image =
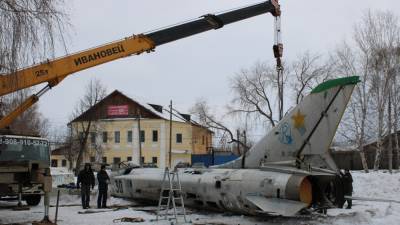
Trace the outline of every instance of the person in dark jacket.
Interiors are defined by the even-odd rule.
[[[97,204],[98,208],[106,208],[107,206],[106,202],[107,200],[108,184],[110,180],[110,179],[105,169],[105,165],[103,165],[102,164],[101,169],[97,174],[98,184],[98,191],[99,189]]]
[[[353,184],[352,186],[353,181],[352,176],[348,169],[346,169],[344,174],[343,175],[343,184],[344,186],[343,191],[345,196],[352,196],[353,188]],[[350,199],[346,199],[347,203],[347,209],[351,209],[352,205],[352,200]]]
[[[78,174],[77,183],[77,188],[81,188],[82,207],[85,209],[90,208],[89,204],[90,200],[90,186],[93,190],[95,184],[95,180],[94,176],[90,163],[86,163],[84,169]]]
[[[334,187],[334,192],[335,206],[336,204],[338,208],[343,208],[343,206],[345,202],[344,194],[344,190],[343,177],[344,173],[340,172],[339,175],[336,176],[333,182],[335,189]]]

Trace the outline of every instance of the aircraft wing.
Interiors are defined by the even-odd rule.
[[[261,196],[247,196],[246,199],[262,210],[264,212],[272,215],[293,216],[302,209],[307,207],[308,205],[307,204],[302,202],[284,199],[276,198],[268,198]]]

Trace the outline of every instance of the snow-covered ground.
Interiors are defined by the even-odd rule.
[[[375,202],[353,201],[353,208],[349,210],[339,209],[332,209],[328,210],[328,218],[327,224],[374,224],[391,225],[400,224],[400,203]],[[392,175],[386,171],[372,172],[367,174],[359,171],[354,171],[352,172],[354,183],[353,182],[354,191],[353,196],[384,199],[388,199],[400,201],[400,171],[395,171]]]
[[[353,209],[329,209],[327,215],[316,215],[304,217],[292,218],[260,218],[245,216],[200,211],[192,211],[188,208],[188,220],[195,224],[233,224],[248,225],[287,224],[349,224],[353,225],[358,224],[380,224],[385,225],[400,224],[400,204],[396,203],[380,202],[353,201]],[[124,217],[141,217],[146,221],[138,224],[148,225],[152,224],[163,225],[172,224],[168,221],[154,221],[155,217],[154,211],[157,208],[152,206],[148,207],[135,206],[134,202],[124,200],[110,197],[108,205],[112,205],[127,206],[118,210],[108,209],[104,212],[89,214],[78,214],[83,211],[80,206],[80,199],[78,195],[73,195],[63,194],[60,200],[60,204],[58,222],[59,225],[92,224],[98,225],[123,224],[129,224],[131,223],[113,222],[116,219]],[[400,200],[400,172],[390,174],[384,171],[367,173],[360,172],[352,172],[354,181],[354,196],[385,199]],[[32,207],[30,211],[13,211],[8,207],[17,204],[14,202],[0,202],[0,224],[20,223],[25,224],[30,221],[38,221],[42,219],[43,215],[43,206]],[[91,206],[95,207],[97,202],[94,195],[91,200]],[[55,211],[55,207],[51,207],[50,212],[51,217],[54,218]],[[51,205],[55,204],[54,196],[51,200]]]

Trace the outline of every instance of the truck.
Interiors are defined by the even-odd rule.
[[[0,199],[18,199],[20,206],[23,199],[29,206],[34,206],[39,204],[44,191],[51,191],[51,179],[49,166],[50,158],[49,141],[43,138],[32,136],[10,135],[0,134]]]

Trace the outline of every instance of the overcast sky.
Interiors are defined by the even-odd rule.
[[[226,26],[219,30],[207,32],[158,47],[154,53],[130,57],[112,62],[77,73],[69,77],[40,99],[40,110],[50,121],[52,126],[61,126],[66,124],[74,107],[85,91],[86,84],[93,78],[100,79],[106,86],[109,93],[117,89],[131,96],[137,96],[151,103],[167,105],[172,98],[176,108],[184,113],[200,98],[207,99],[215,108],[221,110],[230,100],[229,80],[239,69],[249,67],[258,61],[274,61],[272,50],[273,41],[273,16],[269,13]],[[166,1],[156,0],[137,1],[127,0],[109,1],[101,0],[71,0],[65,1],[69,8],[72,27],[67,51],[71,53],[135,34],[142,33],[190,19],[196,18],[207,13],[213,13],[248,5],[260,1],[230,0],[170,0]],[[350,38],[353,28],[367,9],[391,10],[400,17],[400,0],[281,0],[284,53],[284,58],[289,61],[306,50],[323,54],[332,49],[346,38]],[[66,53],[60,49],[56,55],[61,56]]]

